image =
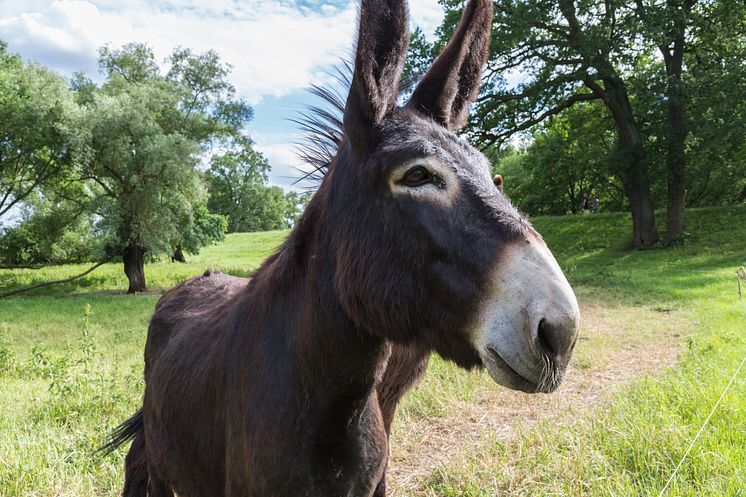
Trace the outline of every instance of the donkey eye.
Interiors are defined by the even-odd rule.
[[[402,181],[406,186],[413,187],[421,186],[428,183],[432,182],[433,177],[430,173],[425,167],[421,166],[415,166],[408,170],[403,177]]]

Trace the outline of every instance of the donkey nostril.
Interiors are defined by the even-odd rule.
[[[544,354],[551,359],[555,359],[559,355],[561,346],[558,342],[557,330],[553,330],[551,325],[543,318],[538,325],[537,340],[543,354]]]
[[[555,362],[564,363],[569,360],[571,354],[574,346],[577,335],[577,330],[576,320],[562,318],[551,320],[545,318],[540,321],[537,331],[537,344],[541,351],[546,357]]]

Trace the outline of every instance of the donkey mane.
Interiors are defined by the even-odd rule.
[[[306,189],[315,191],[328,170],[344,139],[343,119],[346,97],[350,89],[354,67],[349,60],[342,59],[329,74],[337,84],[335,88],[313,84],[308,91],[322,101],[317,105],[308,105],[305,110],[299,112],[298,117],[289,119],[305,134],[296,145],[295,156],[308,168],[298,167],[300,175],[293,184],[309,181],[311,185]],[[418,80],[416,75],[400,80],[399,94],[410,94]]]
[[[309,105],[305,111],[300,112],[299,117],[291,119],[304,133],[304,138],[296,145],[296,155],[308,168],[297,168],[301,175],[293,184],[297,184],[306,181],[310,181],[312,185],[307,188],[312,191],[316,190],[327,172],[344,139],[343,119],[346,97],[351,85],[353,66],[349,61],[344,60],[329,74],[337,83],[337,89],[316,85],[312,85],[309,91],[313,95],[320,98],[322,102],[318,105]]]

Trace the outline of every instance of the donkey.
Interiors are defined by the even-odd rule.
[[[550,392],[558,388],[576,341],[580,313],[573,292],[542,238],[493,185],[486,158],[454,133],[465,123],[468,105],[475,99],[487,54],[491,21],[491,1],[470,0],[451,41],[416,87],[405,107],[397,106],[397,90],[408,41],[407,7],[402,0],[362,0],[353,75],[343,117],[344,138],[319,188],[283,245],[261,265],[250,282],[213,272],[188,281],[166,293],[158,303],[149,328],[145,351],[145,390],[142,409],[117,430],[110,447],[135,437],[127,461],[126,495],[201,497],[216,496],[383,496],[388,448],[387,434],[396,401],[421,372],[431,350],[467,369],[484,366],[498,384],[528,392]]]

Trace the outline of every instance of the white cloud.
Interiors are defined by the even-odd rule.
[[[443,9],[439,4],[437,0],[418,0],[410,2],[410,16],[412,24],[421,28],[427,37],[430,38],[434,35],[435,30],[439,27],[442,22],[444,16]]]
[[[174,8],[170,2],[153,3],[137,0],[123,5],[105,1],[69,0],[52,2],[45,6],[34,5],[38,10],[12,13],[0,9],[0,36],[8,41],[13,49],[66,73],[95,68],[97,48],[108,43],[117,46],[130,41],[147,42],[160,58],[165,58],[175,46],[189,47],[197,51],[216,50],[223,60],[234,67],[232,79],[243,97],[254,105],[267,95],[280,96],[310,85],[320,67],[335,63],[340,55],[348,54],[354,30],[356,11],[352,3],[343,8],[328,6],[317,12],[272,2],[247,2],[237,9],[231,1],[192,1],[185,7]]]
[[[8,41],[13,49],[67,74],[80,70],[91,72],[96,68],[97,49],[106,44],[118,46],[130,41],[147,42],[160,58],[165,58],[175,46],[189,47],[197,51],[216,50],[225,61],[234,66],[233,80],[241,95],[254,105],[267,95],[280,96],[308,86],[319,79],[322,67],[332,64],[349,55],[355,30],[357,2],[347,2],[341,6],[321,2],[315,9],[290,2],[251,0],[239,3],[232,0],[192,0],[188,2],[132,0],[126,2],[111,0],[57,0],[50,2],[36,0],[32,2],[0,2],[0,36]],[[412,22],[430,35],[443,19],[442,11],[436,0],[416,0],[410,4]]]

